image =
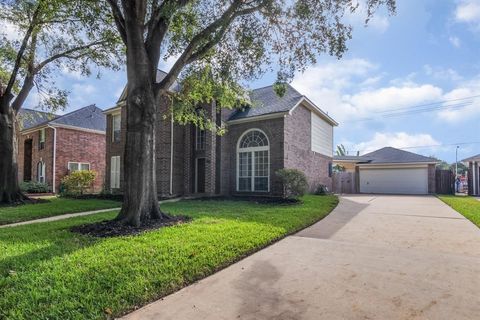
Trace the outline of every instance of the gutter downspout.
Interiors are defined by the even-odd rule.
[[[171,118],[171,128],[170,147],[170,190],[169,189],[170,195],[173,195],[173,153],[174,149],[173,145],[174,137],[173,139],[174,129],[174,124],[173,113],[172,111]]]
[[[47,125],[48,128],[52,128],[54,132],[53,147],[53,165],[52,184],[52,192],[55,193],[56,193],[56,139],[57,133],[56,128],[50,125]]]

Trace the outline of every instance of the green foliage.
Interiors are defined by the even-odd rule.
[[[25,181],[20,183],[20,188],[22,192],[31,193],[46,193],[51,191],[49,186],[45,183],[42,183],[34,181]]]
[[[279,178],[283,185],[283,191],[284,189],[283,196],[285,198],[291,198],[296,199],[302,196],[307,192],[308,186],[307,178],[303,172],[297,169],[280,169],[276,171],[276,176]]]
[[[440,199],[468,219],[478,227],[480,228],[480,201],[473,197],[458,196],[448,195],[443,196],[439,196],[439,200]]]
[[[347,154],[347,152],[345,146],[342,144],[338,145],[337,146],[336,155],[339,156],[346,156]]]
[[[326,185],[320,184],[319,184],[316,189],[314,193],[314,194],[319,195],[325,195],[329,193],[328,187]]]
[[[120,202],[107,199],[87,199],[83,200],[67,198],[60,198],[53,197],[46,199],[42,199],[42,202],[31,204],[8,206],[0,206],[0,225],[9,224],[24,221],[71,213],[120,207],[121,203]]]
[[[158,299],[219,270],[287,235],[295,232],[325,217],[339,203],[335,196],[320,197],[304,196],[302,204],[289,206],[279,205],[265,205],[242,201],[201,201],[189,200],[163,204],[163,209],[173,215],[185,215],[194,219],[189,223],[147,232],[137,236],[99,239],[76,234],[69,231],[69,227],[115,218],[116,212],[104,213],[47,223],[3,229],[0,234],[0,319],[106,319],[105,311],[108,307],[115,318],[142,305]]]
[[[87,190],[91,187],[96,177],[96,172],[89,170],[81,170],[79,171],[75,171],[69,174],[62,179],[63,193],[70,196],[81,195]]]
[[[69,92],[56,86],[56,71],[60,69],[64,72],[78,73],[85,76],[91,75],[94,68],[111,68],[117,71],[124,58],[122,45],[116,32],[109,10],[108,4],[103,1],[85,0],[13,0],[0,2],[0,26],[8,26],[8,28],[0,28],[0,81],[5,85],[13,75],[15,82],[13,92],[18,94],[23,86],[27,88],[25,79],[32,75],[34,79],[32,85],[37,91],[39,98],[39,108],[55,110],[63,108],[68,104],[67,97]],[[16,61],[20,61],[18,72],[16,72]],[[27,96],[30,89],[26,91]]]

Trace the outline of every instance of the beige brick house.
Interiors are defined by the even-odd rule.
[[[191,125],[183,126],[175,124],[169,119],[158,118],[156,147],[157,153],[156,159],[158,190],[160,196],[166,197],[197,194],[212,195],[243,195],[247,194],[264,195],[281,195],[282,187],[274,173],[280,168],[298,168],[306,174],[311,191],[320,183],[331,187],[331,168],[333,153],[333,129],[337,124],[334,120],[304,96],[289,85],[284,96],[280,98],[275,93],[272,86],[252,90],[250,99],[255,106],[237,110],[217,109],[214,104],[205,107],[207,114],[218,124],[225,124],[227,132],[224,136],[218,136],[208,131],[203,131]],[[107,117],[106,144],[106,185],[114,192],[121,192],[123,181],[123,154],[125,139],[125,97],[122,96],[116,106],[105,111]],[[158,113],[164,114],[169,109],[165,103],[158,106]],[[158,78],[164,77],[164,73],[159,70]]]

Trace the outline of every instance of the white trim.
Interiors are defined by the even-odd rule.
[[[70,170],[70,164],[77,164],[78,166],[78,170],[76,171],[82,171],[81,169],[81,165],[86,165],[84,164],[88,165],[88,169],[86,170],[90,170],[91,168],[91,164],[88,162],[82,162],[72,161],[68,161],[67,164],[67,170]]]
[[[289,114],[287,113],[289,112],[277,112],[275,113],[263,115],[255,116],[250,117],[232,120],[227,121],[227,124],[232,124],[245,123],[258,121],[278,118],[282,118]]]
[[[384,168],[394,168],[403,167],[407,168],[412,167],[427,167],[432,164],[437,164],[437,162],[419,162],[415,163],[380,163],[376,164],[376,163],[371,164],[369,163],[365,163],[357,164],[357,166],[361,168],[364,167],[375,168],[373,167]]]
[[[243,132],[243,133],[239,138],[237,142],[236,151],[236,192],[270,192],[270,142],[267,134],[262,130],[258,128],[252,128]],[[255,151],[267,151],[268,174],[267,177],[267,191],[256,191],[254,182],[255,176]],[[239,174],[240,170],[239,165],[240,163],[238,154],[248,152],[252,153],[252,157],[251,159],[252,163],[251,190],[249,191],[239,190],[239,182],[240,178]],[[266,137],[268,145],[260,147],[240,148],[240,143],[245,135],[252,131],[258,131],[262,133]]]
[[[103,111],[103,114],[107,115],[119,112],[121,112],[121,108],[125,105],[127,104],[124,101],[119,103],[116,106]]]
[[[119,189],[120,187],[120,183],[121,163],[121,157],[119,156],[111,156],[110,161],[110,189]],[[113,170],[114,168],[113,164],[115,161],[115,170]],[[118,162],[117,164],[117,160],[118,158]]]
[[[49,123],[44,125],[36,127],[34,127],[20,132],[23,135],[31,133],[32,133],[41,129],[42,128],[53,128],[53,127],[57,128],[61,128],[74,130],[100,134],[105,135],[106,133],[105,131],[90,129],[74,126],[67,125],[61,124]]]
[[[48,126],[53,129],[54,133],[53,146],[53,165],[52,184],[52,192],[55,193],[56,191],[56,144],[57,132],[55,127],[54,127]]]
[[[174,122],[173,113],[172,111],[171,118],[171,128],[170,147],[170,179],[169,190],[171,196],[173,193],[173,165],[174,149],[173,145],[174,139]]]
[[[302,96],[302,99],[288,112],[290,116],[296,108],[303,103],[306,103],[305,107],[310,110],[315,112],[322,118],[326,121],[333,126],[338,126],[339,124],[332,118],[326,113],[317,106],[309,99],[305,96]]]

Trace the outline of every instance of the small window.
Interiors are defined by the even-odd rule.
[[[88,163],[72,162],[68,162],[68,168],[69,172],[79,171],[86,170],[90,170],[90,164]]]
[[[111,168],[110,185],[111,189],[116,189],[120,188],[120,156],[115,156],[111,157]]]
[[[330,162],[329,161],[328,167],[328,171],[329,177],[332,177],[333,173],[333,164]]]
[[[39,150],[41,150],[45,148],[45,130],[44,128],[39,131]]]
[[[204,150],[205,148],[206,135],[206,131],[198,127],[196,127],[196,150]]]
[[[116,115],[112,115],[112,141],[115,142],[120,142],[121,136],[121,114],[114,114]]]
[[[42,161],[41,161],[37,163],[37,182],[44,183],[45,183],[45,175],[46,167],[44,162]]]

